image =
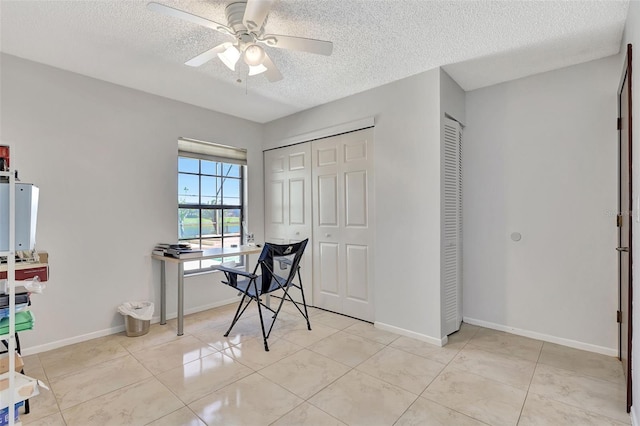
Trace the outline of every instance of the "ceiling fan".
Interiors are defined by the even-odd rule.
[[[265,33],[265,26],[270,9],[275,0],[249,0],[230,3],[225,10],[227,26],[199,16],[155,2],[148,3],[147,8],[152,11],[177,18],[209,28],[216,30],[235,39],[221,44],[198,55],[184,64],[195,67],[202,65],[218,56],[227,67],[235,71],[236,64],[241,57],[248,66],[250,76],[257,75],[263,73],[270,82],[281,80],[283,76],[265,51],[264,46],[307,52],[329,56],[333,51],[333,42],[290,36]]]

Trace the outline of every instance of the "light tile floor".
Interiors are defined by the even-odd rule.
[[[621,364],[614,358],[464,324],[444,348],[379,330],[367,323],[310,307],[312,331],[308,331],[302,317],[289,305],[280,315],[269,340],[270,352],[263,349],[255,306],[250,307],[227,339],[223,337],[236,306],[226,306],[185,317],[185,336],[176,337],[175,321],[152,325],[148,335],[130,338],[121,333],[25,357],[25,372],[44,381],[51,389],[31,400],[31,413],[20,417],[25,425],[170,425],[316,425],[556,425],[630,425],[630,420],[624,409],[625,391]]]

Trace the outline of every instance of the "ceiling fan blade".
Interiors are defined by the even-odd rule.
[[[266,45],[278,48],[307,52],[329,56],[332,52],[333,48],[333,42],[290,36],[270,34],[266,34],[257,41],[267,44]]]
[[[233,44],[229,42],[225,42],[215,47],[200,54],[186,62],[185,61],[185,65],[194,67],[198,67],[211,60],[215,58],[217,54],[222,52],[226,50],[226,49]]]
[[[226,34],[232,35],[234,34],[232,30],[226,26],[202,17],[155,2],[151,2],[147,4],[147,9],[161,14],[173,17],[222,32]]]
[[[263,63],[263,65],[268,69],[263,73],[270,82],[275,82],[281,80],[283,77],[278,69],[272,61],[269,56],[265,53],[265,57]]]
[[[262,27],[274,1],[275,0],[248,0],[247,2],[243,19],[243,24],[251,31],[259,30]]]

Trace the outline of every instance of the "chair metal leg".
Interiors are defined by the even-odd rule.
[[[293,303],[296,308],[305,319],[307,323],[308,330],[311,330],[309,319],[303,287],[299,268],[297,272],[298,274],[299,286],[292,283],[290,285],[299,289],[300,289],[303,301],[304,313],[295,301],[288,292],[288,288],[283,288],[284,292],[283,299],[287,298]]]
[[[255,296],[257,297],[258,311],[261,325],[261,329],[264,343],[265,351],[269,351],[267,340],[267,336],[265,332],[265,330],[262,312],[262,303],[260,299],[260,296]],[[258,292],[257,285],[254,280],[255,295],[259,294]]]
[[[304,316],[307,322],[307,325],[309,332],[311,329],[307,307],[305,298],[304,293],[303,286],[300,273],[300,269],[298,269],[298,276],[300,287],[301,294],[303,302],[304,312],[305,310]]]
[[[224,337],[228,337],[229,334],[232,329],[247,307],[251,301],[251,298],[247,303],[247,304],[241,312],[242,307],[247,295],[245,292],[239,304],[231,324],[229,328],[225,334],[224,333]]]
[[[277,309],[274,313],[272,317],[272,322],[268,332],[266,335],[267,339],[269,337],[272,330],[275,324],[276,320],[277,317],[282,307],[285,300],[285,299],[284,295],[280,300],[280,302]],[[287,289],[284,289],[285,295],[287,295]],[[273,311],[272,309],[268,308],[269,309]]]

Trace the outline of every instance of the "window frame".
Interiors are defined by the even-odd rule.
[[[203,241],[220,241],[220,246],[225,247],[225,239],[239,239],[239,245],[244,244],[245,234],[244,224],[245,220],[246,199],[245,194],[246,165],[234,160],[221,157],[213,157],[196,153],[178,151],[177,178],[179,183],[181,175],[196,176],[198,183],[198,203],[180,203],[180,186],[177,187],[177,214],[176,229],[179,242],[188,242],[197,240],[201,248]],[[197,210],[198,216],[198,233],[196,237],[181,237],[180,227],[181,223],[181,209]],[[203,204],[202,177],[220,179],[220,196],[221,204]],[[223,263],[221,258],[188,261],[184,263],[185,275],[194,275],[213,272],[211,266]],[[218,212],[223,224],[220,229],[220,235],[203,236],[202,218],[205,211]],[[225,210],[239,210],[239,231],[225,235],[224,216]],[[224,191],[224,186],[226,179],[238,180],[238,198],[239,204],[225,204]],[[180,158],[198,161],[198,173],[180,170]],[[216,169],[215,174],[203,173],[202,161],[216,162],[220,164],[220,172]],[[227,166],[238,166],[238,176],[225,175],[224,171]],[[238,258],[224,258],[224,262],[235,261],[236,266],[244,266],[244,256],[238,256]]]

